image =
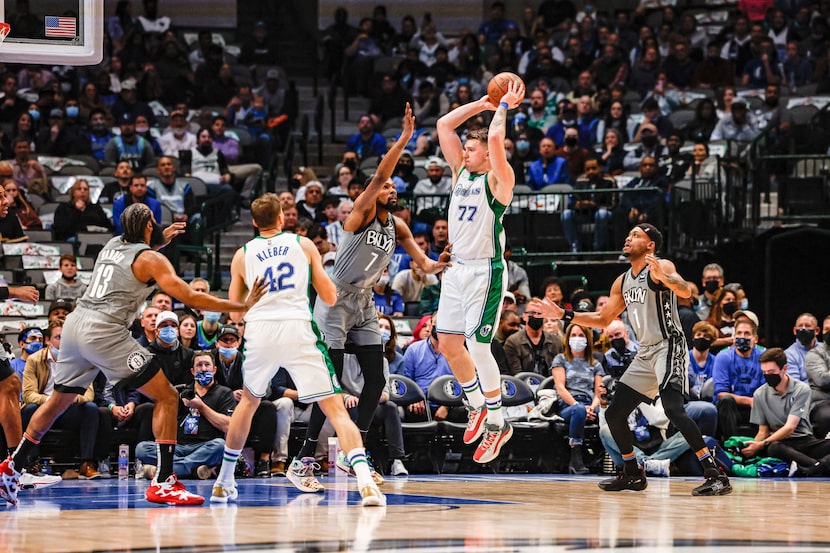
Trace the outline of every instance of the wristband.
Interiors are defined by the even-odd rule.
[[[505,101],[504,103],[503,101],[499,103],[499,107],[503,107],[505,110],[509,110],[509,106]]]
[[[570,309],[566,309],[565,308],[563,317],[561,319],[565,325],[567,327],[572,321],[574,317],[574,311]]]

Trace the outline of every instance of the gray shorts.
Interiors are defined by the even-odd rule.
[[[53,375],[56,388],[63,392],[83,394],[95,378],[99,370],[103,371],[109,381],[113,384],[135,375],[141,371],[154,356],[137,342],[124,325],[106,319],[96,312],[82,308],[78,308],[67,316],[63,329],[58,360]]]
[[[347,342],[359,346],[382,345],[379,331],[377,311],[371,290],[356,292],[348,292],[338,288],[336,304],[330,307],[318,298],[315,303],[313,314],[316,323],[330,349],[344,349]]]
[[[688,372],[689,356],[684,336],[674,336],[657,344],[646,346],[641,346],[631,364],[620,379],[621,382],[647,397],[652,399],[659,394],[661,390],[671,387],[681,392],[684,396],[688,396],[689,390]]]

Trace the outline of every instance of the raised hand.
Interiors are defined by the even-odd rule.
[[[525,96],[525,86],[522,82],[513,80],[508,84],[508,90],[501,99],[501,102],[506,102],[510,109],[516,108]]]
[[[411,138],[414,132],[415,126],[415,118],[412,113],[412,109],[410,104],[408,101],[406,104],[405,113],[402,119],[402,137],[406,137],[407,139]]]

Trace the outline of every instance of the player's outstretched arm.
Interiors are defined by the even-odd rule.
[[[478,100],[461,106],[441,117],[436,124],[441,152],[455,176],[463,164],[463,147],[460,139],[455,130],[470,117],[487,110],[494,110],[495,106],[489,102],[488,97],[485,96]]]
[[[311,271],[311,282],[321,300],[330,306],[336,302],[337,296],[336,286],[329,277],[322,265],[322,259],[319,252],[313,242],[305,237],[300,237],[300,244],[309,260]]]
[[[512,199],[512,191],[515,184],[515,175],[512,167],[507,160],[504,142],[506,137],[507,119],[507,107],[516,104],[524,97],[524,84],[519,81],[511,81],[495,112],[488,131],[488,147],[491,170],[491,176],[496,177],[487,181],[491,183],[491,190],[498,201],[504,205],[509,204]]]
[[[687,298],[691,297],[692,291],[684,278],[677,273],[675,265],[670,260],[660,259],[652,254],[646,254],[645,260],[649,267],[649,275],[654,281],[663,285],[670,289],[680,298]]]
[[[451,266],[451,244],[447,245],[437,261],[431,259],[425,255],[415,242],[410,229],[402,220],[396,217],[395,220],[397,239],[407,253],[412,259],[412,261],[428,274],[436,274],[442,272],[447,266]]]
[[[566,326],[571,322],[584,326],[601,329],[607,327],[625,308],[625,303],[621,293],[622,277],[618,277],[612,286],[609,299],[600,312],[582,313],[575,313],[571,310],[565,310],[557,305],[551,303],[546,299],[533,298],[529,303],[526,309],[536,309],[543,317],[561,319],[566,322]]]
[[[231,281],[228,292],[228,300],[243,303],[249,292],[245,279],[245,269],[244,248],[239,248],[235,253],[231,265]],[[244,316],[244,312],[229,312],[230,319],[234,322],[239,322]]]

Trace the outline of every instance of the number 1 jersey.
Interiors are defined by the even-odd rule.
[[[268,238],[256,237],[243,246],[245,261],[245,282],[249,290],[253,289],[256,279],[261,277],[269,288],[265,296],[250,309],[245,316],[246,322],[258,321],[311,320],[311,312],[309,293],[311,267],[308,258],[300,244],[300,235],[284,232]]]
[[[470,173],[466,168],[462,168],[453,187],[448,213],[449,241],[452,245],[452,254],[463,260],[486,259],[501,259],[503,255],[505,237],[502,220],[506,208],[493,195],[489,188],[487,174]]]

